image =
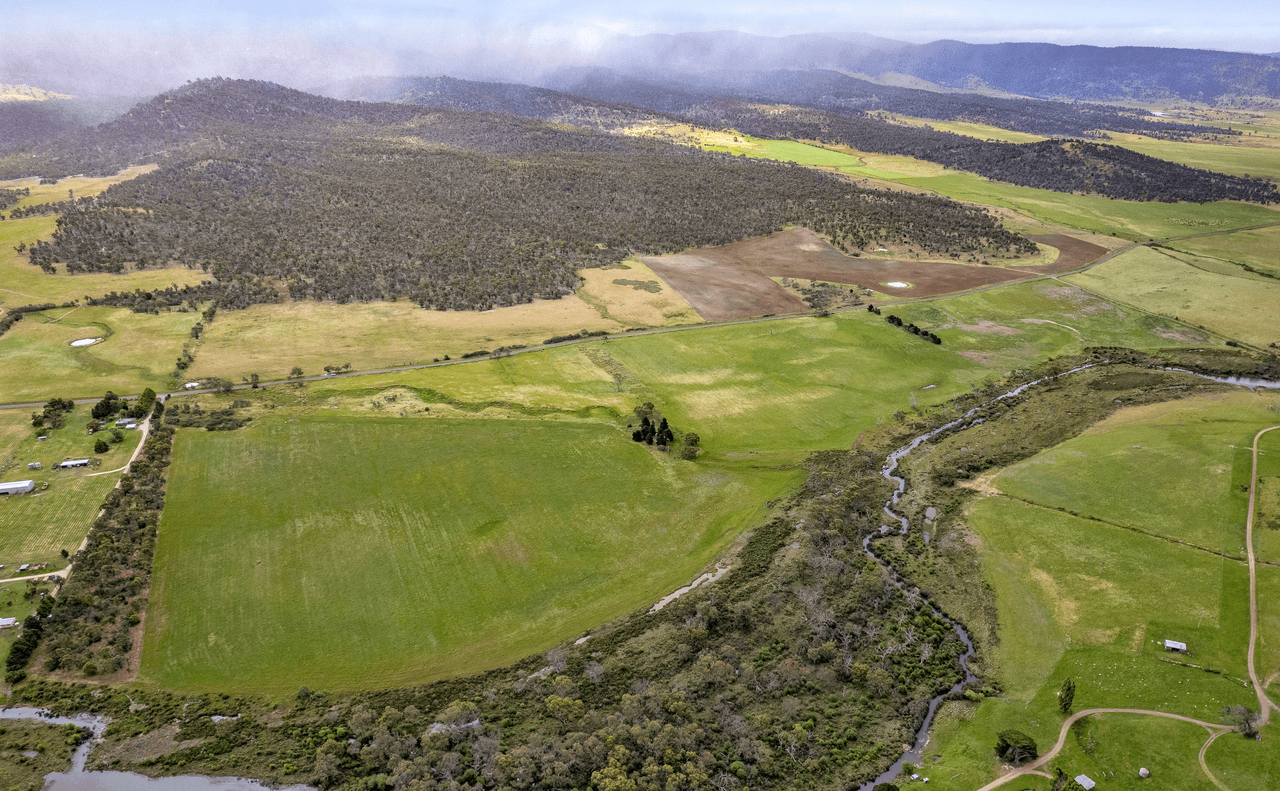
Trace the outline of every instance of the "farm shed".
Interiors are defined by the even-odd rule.
[[[90,459],[79,459],[77,460],[67,460],[59,463],[55,467],[66,469],[80,467],[87,467],[90,463]]]
[[[0,483],[0,495],[27,493],[35,490],[35,482],[31,480],[17,481]]]
[[[1164,649],[1182,653],[1186,653],[1187,649],[1187,645],[1182,642],[1166,639],[1164,642]]]
[[[1095,787],[1096,783],[1086,775],[1082,774],[1077,776],[1074,778],[1077,783],[1087,791],[1091,791]]]
[[[42,469],[42,464],[39,462],[32,462],[28,464],[28,469],[33,470],[38,470]]]
[[[14,617],[5,617],[0,619],[0,630],[16,627],[18,624],[18,619]]]

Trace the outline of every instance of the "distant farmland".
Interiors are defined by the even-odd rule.
[[[262,421],[255,427],[225,434],[182,430],[177,439],[169,500],[162,523],[141,676],[176,689],[226,689],[289,692],[304,684],[322,690],[411,684],[501,666],[646,604],[686,582],[738,532],[760,519],[762,502],[795,485],[802,471],[757,471],[749,478],[659,456],[607,424],[514,420],[424,420],[330,417]]]

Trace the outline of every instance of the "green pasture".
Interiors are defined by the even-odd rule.
[[[98,437],[87,434],[85,424],[91,417],[89,404],[73,410],[62,429],[36,430],[30,424],[30,410],[8,409],[0,412],[0,481],[29,480],[49,486],[33,493],[0,498],[0,574],[1,578],[15,575],[18,565],[25,563],[49,563],[51,570],[66,565],[60,554],[63,548],[72,553],[79,547],[96,515],[106,494],[117,482],[118,474],[94,475],[99,472],[114,470],[125,465],[140,441],[140,431],[125,431],[121,442],[102,455],[94,453],[93,447]],[[55,470],[54,465],[68,457],[94,459],[95,467],[75,470]],[[42,470],[28,470],[29,462],[41,462]],[[35,438],[42,433],[48,437],[43,442]]]
[[[347,689],[406,685],[496,667],[545,649],[655,600],[690,580],[730,539],[765,515],[763,503],[800,482],[802,470],[755,470],[748,476],[708,464],[679,461],[633,442],[616,424],[519,420],[425,420],[317,416],[295,421],[275,416],[235,432],[179,431],[158,547],[141,674],[147,680],[175,689],[289,692],[298,688]]]
[[[1280,212],[1257,205],[1232,202],[1219,202],[1202,204],[1147,202],[1116,200],[1090,195],[1078,195],[1018,186],[988,180],[977,175],[950,170],[946,175],[923,177],[902,177],[895,179],[903,183],[931,190],[957,200],[1009,208],[1047,224],[1067,226],[1136,241],[1156,238],[1175,237],[1280,222]]]
[[[1280,280],[1248,272],[1222,261],[1174,251],[1138,247],[1085,272],[1064,279],[1107,297],[1151,313],[1172,317],[1240,341],[1261,346],[1280,341],[1280,323],[1275,320],[1280,307]]]
[[[944,121],[935,119],[915,118],[903,116],[902,119],[916,126],[928,126],[940,131],[946,131],[983,140],[994,140],[1015,143],[1028,143],[1042,141],[1048,138],[1035,134],[1008,130],[992,125],[959,121]]]
[[[1272,791],[1280,782],[1280,736],[1273,712],[1272,724],[1264,730],[1260,741],[1246,739],[1236,734],[1229,734],[1216,740],[1206,753],[1205,758],[1210,771],[1232,791]]]
[[[1066,676],[1077,684],[1074,708],[1115,707],[1155,709],[1218,723],[1223,705],[1251,704],[1252,693],[1243,682],[1249,627],[1247,566],[1216,551],[1241,556],[1250,455],[1247,448],[1258,428],[1276,423],[1277,396],[1243,391],[1125,409],[1070,440],[1006,469],[992,483],[1011,497],[991,496],[972,503],[964,520],[980,542],[985,576],[994,593],[1000,642],[992,650],[1001,697],[948,704],[935,729],[932,750],[943,757],[929,774],[944,789],[974,788],[999,773],[991,751],[997,731],[1012,727],[1031,733],[1044,748],[1054,742],[1063,716],[1056,710],[1056,693]],[[1081,732],[1093,735],[1092,756],[1073,732],[1062,756],[1053,763],[1075,773],[1105,770],[1127,775],[1146,765],[1166,788],[1194,788],[1195,755],[1206,737],[1164,721],[1106,715]],[[1280,669],[1280,609],[1267,604],[1280,599],[1280,567],[1259,567],[1260,635],[1257,669],[1265,678]],[[1164,638],[1188,643],[1189,655],[1173,657],[1161,648]],[[1161,748],[1140,749],[1146,738],[1159,738]],[[1201,550],[1174,540],[1206,545]]]
[[[583,344],[466,365],[339,380],[312,385],[313,399],[368,393],[395,386],[418,388],[430,402],[432,392],[481,408],[487,404],[506,405],[535,414],[602,406],[624,415],[641,402],[652,401],[679,431],[696,431],[708,453],[718,459],[738,459],[755,464],[794,463],[814,449],[847,446],[878,418],[910,408],[913,391],[921,405],[939,402],[963,392],[990,371],[971,360],[887,325],[882,318],[856,311],[823,318],[803,318],[658,334]]]
[[[1177,240],[1167,245],[1181,251],[1195,254],[1203,258],[1219,259],[1230,264],[1248,265],[1280,278],[1280,227],[1271,227],[1222,235]],[[1240,267],[1231,267],[1237,273]]]
[[[1246,496],[1239,484],[1247,483],[1250,462],[1247,449],[1255,432],[1272,416],[1267,407],[1280,405],[1280,398],[1255,395],[1243,390],[1239,393],[1168,402],[1125,410],[1070,440],[1004,470],[993,484],[1011,497],[1124,525],[1154,535],[1163,536],[1243,559]]]
[[[1110,788],[1134,789],[1152,785],[1166,791],[1203,791],[1210,785],[1197,760],[1198,752],[1210,735],[1209,730],[1193,723],[1146,715],[1124,714],[1100,714],[1082,719],[1072,726],[1063,750],[1049,765],[1054,768],[1061,768],[1071,777],[1084,774]],[[1153,773],[1145,780],[1138,775],[1142,767]]]
[[[1173,347],[1193,343],[1204,345],[1208,337],[1181,337],[1186,331],[1174,322],[1117,307],[1083,290],[1050,281],[1008,286],[967,295],[908,305],[886,306],[882,309],[941,336],[944,347],[1001,370],[1022,367],[1032,360],[1074,354],[1089,346],[1119,346],[1142,349]]]
[[[53,396],[70,398],[100,395],[109,389],[124,395],[137,394],[148,386],[158,391],[168,390],[173,366],[199,315],[174,313],[156,315],[136,314],[124,308],[83,307],[74,309],[61,308],[27,315],[0,338],[0,402],[44,401]],[[73,340],[103,336],[103,342],[86,347],[70,347]]]
[[[1101,646],[1125,654],[1142,654],[1155,663],[1163,654],[1158,642],[1167,638],[1187,641],[1195,662],[1242,674],[1248,628],[1247,609],[1238,612],[1223,588],[1244,593],[1247,608],[1247,573],[1242,564],[1213,554],[1006,498],[989,498],[972,506],[968,521],[993,557],[988,566],[1002,620],[997,658],[1007,693],[1024,699],[1039,687],[1063,652],[1073,646]]]
[[[1150,156],[1188,166],[1230,175],[1260,177],[1275,181],[1280,179],[1280,147],[1254,147],[1155,139],[1138,135],[1113,133],[1112,144]]]
[[[1150,202],[1115,200],[1093,195],[1078,195],[1006,184],[908,157],[873,154],[849,149],[834,150],[798,142],[745,138],[741,148],[711,147],[706,148],[836,170],[847,175],[884,179],[933,191],[958,200],[1013,209],[1041,223],[1071,227],[1134,241],[1184,236],[1271,223],[1280,224],[1280,213],[1271,208],[1234,202],[1220,202],[1203,204]],[[1280,149],[1241,149],[1193,144],[1177,144],[1227,152],[1216,155],[1241,165],[1273,162],[1280,170]]]

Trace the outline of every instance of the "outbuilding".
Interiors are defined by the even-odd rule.
[[[184,389],[193,389],[201,387],[201,383],[197,381],[191,381],[193,382],[188,382],[184,384]]]
[[[0,483],[0,495],[28,493],[35,489],[35,482],[31,480],[17,481]]]
[[[32,462],[28,464],[28,470],[41,470],[43,465],[39,462]]]
[[[1187,653],[1187,646],[1185,643],[1173,640],[1167,639],[1164,642],[1164,649],[1181,653]]]
[[[19,623],[17,618],[13,617],[0,618],[0,630],[16,627]]]
[[[65,469],[81,467],[86,467],[90,465],[90,459],[77,459],[75,460],[66,460],[56,465],[56,467]]]
[[[1090,791],[1095,787],[1096,783],[1086,775],[1082,774],[1074,778],[1077,783],[1086,791]]]

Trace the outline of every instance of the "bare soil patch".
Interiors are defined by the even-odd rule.
[[[1064,234],[1043,234],[1041,235],[1028,235],[1027,238],[1039,243],[1054,247],[1059,250],[1058,258],[1053,263],[1044,265],[1029,265],[1016,267],[1020,271],[1038,274],[1055,274],[1072,270],[1090,263],[1108,252],[1107,248]]]
[[[934,296],[1023,278],[1027,272],[1015,269],[934,262],[913,262],[847,257],[810,230],[798,228],[763,237],[716,248],[704,248],[688,253],[640,259],[695,308],[706,321],[724,321],[765,315],[808,312],[808,305],[770,278],[799,278],[858,286],[888,295],[902,295],[904,291],[882,285],[894,281],[912,283],[911,297]]]

